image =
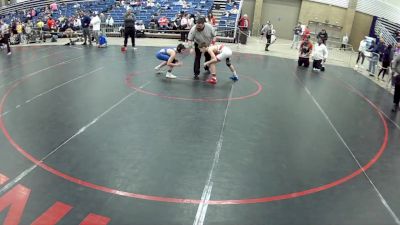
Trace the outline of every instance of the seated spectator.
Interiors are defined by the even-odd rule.
[[[58,6],[56,2],[52,2],[54,3],[50,4],[50,8],[52,12],[58,11]]]
[[[75,18],[73,22],[73,30],[76,30],[74,31],[79,30],[81,29],[81,19],[79,18]]]
[[[158,29],[158,22],[155,16],[153,15],[152,14],[151,19],[149,23],[149,27],[150,29],[154,29],[154,30]]]
[[[400,41],[400,29],[398,32],[397,30],[397,34],[395,38],[398,44]]]
[[[227,3],[227,5],[232,6],[233,6],[234,2],[232,0],[228,0]]]
[[[50,16],[47,22],[48,28],[51,30],[55,30],[56,28],[56,24],[55,20],[51,17]]]
[[[233,7],[229,12],[231,14],[238,14],[239,12],[239,11],[236,6],[235,4]]]
[[[44,26],[44,22],[40,19],[39,19],[36,25],[36,26],[39,30],[43,30],[42,29]]]
[[[211,13],[209,13],[207,19],[207,21],[210,25],[215,26],[216,26],[217,22],[215,16]]]
[[[167,17],[164,16],[162,17],[158,20],[159,29],[163,30],[168,29],[168,27],[169,21]]]
[[[153,0],[148,0],[147,3],[147,7],[150,8],[154,7],[155,6],[155,2],[154,4]]]
[[[34,17],[38,14],[37,13],[35,9],[36,8],[32,8],[31,12],[31,16]]]

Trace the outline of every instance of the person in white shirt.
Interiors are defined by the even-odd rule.
[[[341,48],[339,49],[343,49],[345,52],[348,44],[349,38],[347,34],[345,34],[342,39],[342,41]]]
[[[365,53],[367,49],[367,37],[363,37],[365,38],[362,40],[361,40],[358,51],[358,56],[355,67],[356,70],[359,66],[359,60],[362,59],[361,62],[361,66],[363,65],[365,57]]]
[[[187,40],[188,30],[190,29],[189,26],[189,17],[187,13],[184,13],[184,14],[182,18],[180,23],[181,37],[180,41],[185,42]]]
[[[101,21],[97,13],[96,13],[93,18],[92,18],[90,23],[93,27],[93,36],[95,39],[97,45],[99,41],[99,34],[101,25]]]
[[[328,52],[327,48],[324,43],[323,45],[323,41],[322,39],[318,39],[318,44],[314,46],[313,53],[313,70],[316,71],[324,71],[325,69],[322,64],[323,63],[325,62],[328,56]]]
[[[81,22],[80,18],[75,18],[74,21],[73,26],[75,31],[76,30],[80,30],[81,28]]]
[[[106,18],[106,23],[107,25],[112,27],[114,24],[114,20],[111,15],[108,15],[107,20]]]

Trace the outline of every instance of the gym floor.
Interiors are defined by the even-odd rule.
[[[204,82],[209,73],[202,71],[200,82],[192,80],[193,55],[181,56],[184,65],[172,71],[179,79],[170,80],[154,72],[154,67],[160,63],[155,57],[158,47],[142,47],[122,53],[117,45],[106,49],[58,46],[16,48],[11,57],[0,55],[0,129],[0,224],[106,224],[175,225],[180,224],[239,225],[275,225],[302,224],[335,225],[400,224],[400,189],[400,120],[391,111],[392,95],[352,69],[328,65],[326,71],[318,73],[306,68],[298,68],[296,60],[234,52],[232,60],[241,80],[235,83],[228,79],[230,75],[228,68],[221,62],[218,66],[218,84],[214,86]]]

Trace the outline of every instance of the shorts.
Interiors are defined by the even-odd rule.
[[[232,50],[227,47],[224,46],[220,51],[220,55],[219,53],[216,57],[218,61],[222,61],[224,59],[230,58],[232,55]]]
[[[168,61],[170,57],[168,54],[160,52],[159,51],[156,55],[156,58],[163,61]],[[178,62],[178,60],[174,59],[172,63],[174,63]]]

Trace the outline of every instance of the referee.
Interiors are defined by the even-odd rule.
[[[214,44],[216,40],[216,34],[214,28],[209,24],[204,22],[206,22],[205,17],[201,17],[197,19],[196,26],[192,27],[189,33],[188,38],[188,43],[190,48],[194,47],[193,46],[193,41],[194,43],[195,54],[194,69],[194,79],[199,81],[201,54],[202,56],[202,54],[198,46],[201,43],[206,43],[208,47],[210,44]],[[207,52],[205,53],[204,53],[206,61],[210,61],[211,57]],[[208,71],[209,70],[208,66],[204,67],[204,69]],[[193,53],[193,49],[191,49],[190,53]]]

